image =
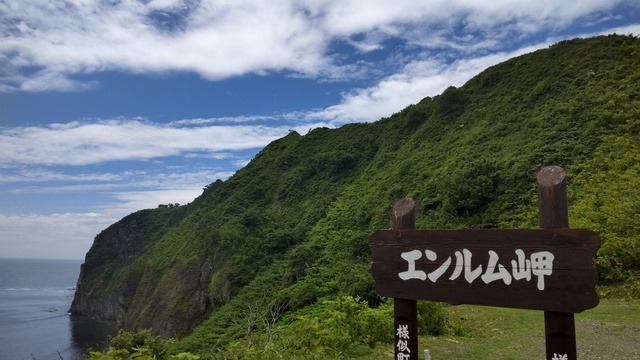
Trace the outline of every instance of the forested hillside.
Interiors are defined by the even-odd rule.
[[[393,334],[380,313],[388,314],[388,304],[374,311],[384,301],[374,293],[368,237],[375,230],[389,227],[388,214],[396,199],[412,196],[420,208],[417,223],[418,228],[508,228],[537,227],[536,172],[545,165],[558,165],[567,170],[571,226],[594,229],[604,241],[595,260],[601,284],[625,284],[629,294],[640,294],[640,38],[619,35],[566,41],[486,69],[460,88],[450,87],[437,97],[427,98],[391,116],[369,124],[349,124],[337,129],[320,128],[303,135],[293,132],[267,146],[248,165],[226,181],[217,181],[206,186],[201,196],[188,205],[137,211],[99,234],[85,260],[71,313],[114,320],[127,329],[150,328],[159,335],[181,338],[175,348],[208,356],[229,353],[266,356],[276,346],[286,359],[296,354],[323,354],[336,357],[351,357],[346,349],[367,348]],[[433,305],[431,315],[442,311]]]

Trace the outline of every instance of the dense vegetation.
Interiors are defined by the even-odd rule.
[[[202,357],[317,358],[354,357],[391,337],[389,304],[375,294],[370,273],[369,235],[376,229],[389,227],[388,213],[395,200],[411,195],[420,207],[418,228],[506,227],[537,227],[535,176],[540,167],[557,164],[567,170],[571,226],[595,229],[604,242],[595,260],[601,284],[624,284],[628,296],[640,296],[640,38],[619,35],[566,41],[489,68],[459,88],[452,87],[375,123],[346,125],[337,129],[316,128],[303,136],[293,132],[267,146],[248,165],[226,181],[212,182],[192,204],[142,211],[120,221],[130,225],[136,257],[127,257],[104,245],[115,231],[104,230],[88,253],[81,280],[85,289],[92,288],[91,302],[108,301],[116,292],[132,305],[120,311],[128,328],[151,327],[155,333],[182,338],[171,345],[174,353],[191,352]],[[424,330],[433,334],[446,331],[443,305],[423,303]]]

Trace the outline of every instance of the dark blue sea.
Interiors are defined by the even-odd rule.
[[[0,258],[0,360],[61,360],[69,360],[80,359],[89,347],[101,350],[105,348],[107,339],[115,335],[116,331],[114,325],[90,319],[72,317],[67,314],[73,298],[80,269],[81,261],[67,260],[50,260],[4,259]]]

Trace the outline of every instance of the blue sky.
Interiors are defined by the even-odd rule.
[[[543,48],[564,39],[614,33],[640,35],[640,1],[594,0],[563,1],[379,0],[28,0],[0,0],[0,257],[58,258],[83,259],[97,233],[130,212],[167,203],[188,203],[201,193],[204,186],[218,179],[227,179],[266,145],[293,129],[302,134],[317,126],[338,127],[349,122],[370,122],[390,115],[427,96],[437,95],[450,85],[459,86],[484,69],[512,57]]]

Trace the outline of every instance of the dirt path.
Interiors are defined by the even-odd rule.
[[[604,300],[601,305],[582,314],[576,314],[576,332],[578,356],[580,360],[599,360],[640,359],[640,301]]]

